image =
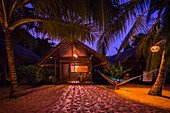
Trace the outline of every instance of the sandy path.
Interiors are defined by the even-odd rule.
[[[60,85],[56,86],[52,85],[51,86],[47,85],[46,86],[42,86],[35,89],[26,95],[16,99],[12,99],[2,98],[0,100],[0,113],[17,113],[21,112],[28,113],[55,113],[74,112],[79,113],[102,112],[102,113],[106,112],[110,113],[115,112],[113,113],[120,112],[131,112],[138,113],[143,112],[148,113],[153,112],[161,112],[166,113],[170,112],[170,111],[165,110],[153,107],[143,104],[137,102],[131,101],[119,96],[111,89],[106,88],[105,86],[81,85]]]

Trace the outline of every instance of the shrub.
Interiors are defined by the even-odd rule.
[[[119,64],[118,66],[113,65],[110,67],[106,69],[104,69],[104,73],[112,77],[119,78],[119,79],[123,76],[124,76],[125,73],[131,70],[131,69],[124,70],[120,63]]]
[[[30,65],[26,66],[22,66],[17,68],[16,70],[18,77],[19,83],[22,84],[38,85],[45,83],[46,83],[50,80],[48,79],[50,75],[53,75],[54,70],[50,68],[43,68],[37,67],[33,65]]]

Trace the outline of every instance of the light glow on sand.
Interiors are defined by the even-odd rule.
[[[169,107],[170,103],[169,99],[170,95],[170,91],[168,90],[163,90],[163,91],[162,95],[165,97],[156,96],[148,95],[148,93],[150,89],[150,87],[143,87],[141,84],[139,87],[135,86],[136,87],[132,86],[131,87],[127,86],[129,87],[123,86],[121,86],[119,90],[115,90],[116,93],[126,98],[130,99],[134,101],[140,102],[145,104],[157,107],[165,109],[169,109],[170,111],[170,105]],[[166,97],[168,98],[163,98]]]

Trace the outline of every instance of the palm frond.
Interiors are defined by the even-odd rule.
[[[43,22],[38,25],[42,28],[44,28],[39,31],[44,33],[44,34],[48,33],[48,36],[54,38],[52,39],[65,40],[67,37],[67,39],[71,38],[70,39],[74,38],[78,40],[84,41],[87,40],[89,42],[94,42],[96,36],[95,34],[96,30],[95,27],[90,24],[86,24],[82,21],[81,20],[77,20],[73,21],[59,22],[57,22],[53,21],[52,23],[48,22]]]
[[[5,6],[4,0],[2,0],[2,8],[4,19],[4,27],[7,28],[8,27],[7,18],[7,10],[6,12],[7,8]]]
[[[134,24],[124,39],[120,46],[118,53],[120,53],[121,50],[128,45],[128,43],[129,39],[130,39],[135,35],[138,33],[144,31],[142,32],[146,32],[147,28],[146,21],[144,20],[146,20],[144,16],[142,15],[141,15]]]

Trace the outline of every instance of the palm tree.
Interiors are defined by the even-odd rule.
[[[149,95],[162,96],[162,90],[165,82],[166,74],[167,69],[166,69],[165,54],[165,48],[162,54],[162,57],[160,67],[159,73],[157,78],[154,84],[148,93]]]
[[[134,24],[130,30],[127,35],[124,39],[120,47],[119,51],[127,45],[130,38],[141,31],[141,32],[148,31],[148,35],[144,38],[141,40],[144,42],[150,38],[152,33],[154,32],[154,29],[155,27],[160,25],[160,23],[162,27],[160,31],[162,32],[160,34],[159,32],[159,37],[165,38],[169,41],[168,37],[170,36],[169,29],[169,13],[170,13],[169,9],[169,5],[168,5],[170,1],[168,0],[132,0],[122,4],[125,8],[126,7],[132,8],[128,11],[135,10],[140,12],[137,12],[142,14],[136,20]],[[170,46],[170,42],[168,41],[166,41],[165,45],[166,45],[162,54],[162,59],[160,67],[159,72],[157,79],[155,83],[151,89],[148,94],[153,95],[158,95],[158,96],[162,95],[162,90],[166,75],[167,67],[169,63],[168,51],[169,51],[168,47]],[[146,28],[145,24],[146,25],[147,25],[145,20],[148,20],[147,21],[147,22],[151,22],[154,24],[149,23],[149,24],[150,25],[149,30],[144,28]],[[154,21],[152,18],[152,14],[153,16],[155,12],[158,12],[157,18]],[[145,17],[146,13],[147,14],[147,18],[145,19]],[[148,3],[148,5],[150,6],[146,7]],[[145,9],[145,11],[141,11],[144,9]],[[155,36],[154,38],[156,38]],[[166,61],[167,59],[167,63]]]

